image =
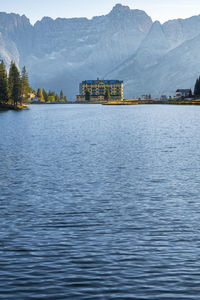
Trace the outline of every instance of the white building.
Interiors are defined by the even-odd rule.
[[[189,97],[191,92],[191,90],[189,89],[178,89],[176,92],[176,97],[180,98],[183,97]]]

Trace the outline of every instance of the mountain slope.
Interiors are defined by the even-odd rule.
[[[196,65],[196,60],[198,49],[200,46],[199,33],[200,35],[200,16],[196,16],[188,19],[168,21],[162,25],[158,22],[154,22],[149,32],[146,37],[142,42],[136,53],[110,72],[106,74],[108,78],[119,77],[125,82],[125,97],[141,96],[143,94],[148,94],[150,93],[155,96],[159,96],[164,93],[173,95],[177,88],[192,88],[196,77],[199,76],[198,62]]]
[[[85,18],[63,19],[59,18],[55,20],[46,17],[32,26],[26,17],[13,14],[0,13],[0,55],[6,61],[7,65],[14,59],[21,68],[25,64],[29,73],[31,82],[34,87],[43,86],[48,89],[53,89],[57,90],[63,88],[68,97],[75,98],[75,95],[78,91],[79,82],[84,79],[100,77],[135,52],[148,32],[152,24],[152,20],[145,12],[138,10],[132,10],[128,7],[117,4],[108,15],[96,17],[90,20]]]
[[[199,76],[198,51],[200,44],[200,16],[196,16],[186,19],[170,20],[162,25],[158,22],[153,23],[150,17],[143,11],[131,9],[118,3],[110,13],[104,16],[95,17],[90,20],[83,18],[64,19],[60,18],[55,20],[45,17],[32,26],[26,17],[15,14],[0,13],[0,57],[4,59],[8,67],[11,60],[15,60],[19,67],[26,65],[29,74],[31,85],[35,88],[42,87],[57,90],[63,89],[69,99],[75,99],[78,89],[80,80],[108,77],[106,78],[124,80],[126,97],[140,96],[146,92],[158,97],[161,93],[173,94],[176,88],[191,88],[195,78]]]
[[[153,93],[158,94],[171,94],[178,88],[193,88],[196,79],[200,72],[200,54],[199,50],[200,42],[200,33],[198,36],[190,40],[183,43],[178,47],[172,50],[163,57],[162,61],[154,68],[148,70],[147,77],[151,77],[149,88],[153,83]]]

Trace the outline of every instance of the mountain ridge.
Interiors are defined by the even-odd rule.
[[[170,20],[162,24],[158,21],[153,22],[151,18],[144,11],[117,4],[108,14],[91,18],[58,18],[54,19],[46,17],[32,25],[26,16],[13,13],[9,14],[0,12],[0,56],[8,66],[11,60],[15,60],[19,67],[26,65],[30,78],[31,85],[35,88],[40,87],[56,90],[63,89],[69,98],[74,99],[78,91],[79,81],[90,78],[105,77],[124,80],[125,97],[140,96],[146,92],[158,97],[161,92],[168,94],[172,92],[172,88],[188,88],[192,86],[179,86],[181,83],[191,85],[194,79],[199,76],[197,68],[194,68],[195,57],[192,56],[195,51],[189,45],[191,40],[195,47],[200,47],[200,41],[197,37],[200,33],[200,15],[184,19]],[[185,75],[174,71],[178,68],[184,68],[181,64],[181,57],[189,57],[186,49],[188,44],[191,54],[191,62],[184,67]],[[173,85],[169,79],[173,77]],[[193,66],[193,74],[190,65]]]

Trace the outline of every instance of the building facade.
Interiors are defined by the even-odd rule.
[[[96,79],[98,80],[89,80],[83,81],[80,85],[79,92],[80,94],[76,96],[76,101],[79,102],[89,101],[94,102],[101,102],[105,100],[106,91],[109,90],[110,94],[110,100],[118,100],[122,101],[123,99],[123,81],[115,80],[102,80]]]
[[[180,98],[183,97],[189,97],[191,93],[191,89],[178,89],[176,92],[176,97]]]

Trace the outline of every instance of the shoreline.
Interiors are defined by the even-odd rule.
[[[14,106],[16,105],[6,104],[0,104],[0,112],[12,110],[15,111],[27,110],[29,108],[23,104],[22,105]]]
[[[200,99],[194,100],[180,100],[172,101],[174,100],[166,101],[156,100],[150,99],[152,100],[143,100],[125,101],[121,101],[95,102],[75,102],[78,104],[99,104],[107,106],[112,106],[112,105],[116,106],[123,105],[161,105],[194,105],[199,106],[200,104]]]

